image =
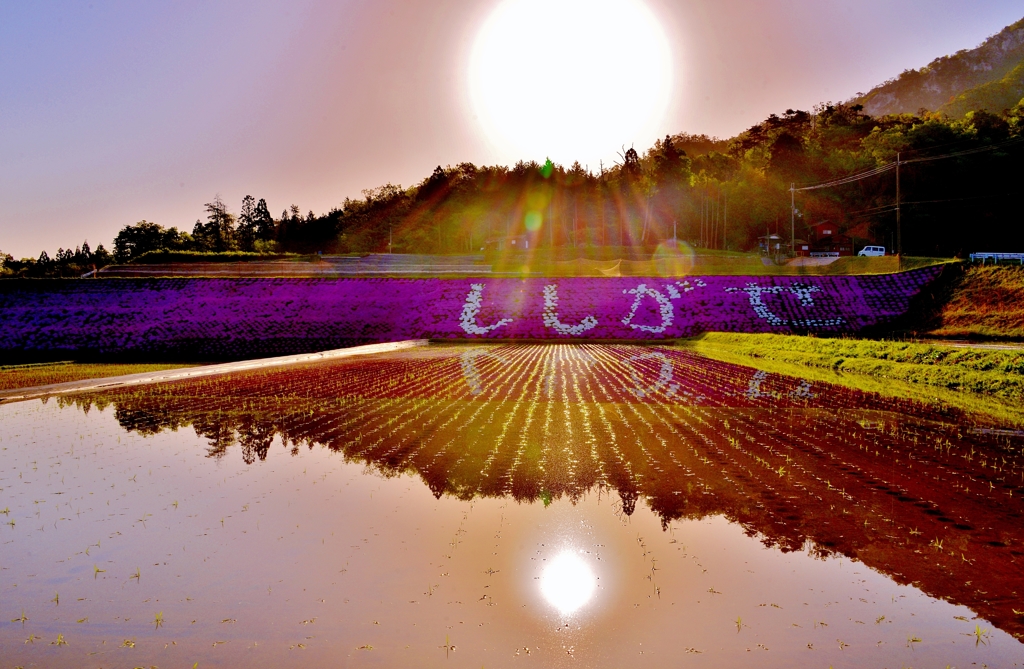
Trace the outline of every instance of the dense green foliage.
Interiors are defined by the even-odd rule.
[[[0,277],[77,277],[112,263],[113,258],[101,244],[94,252],[86,241],[74,250],[60,248],[52,259],[44,249],[38,259],[28,258],[17,260],[11,256],[0,251]]]
[[[626,247],[651,251],[675,236],[700,249],[755,250],[766,230],[790,239],[790,185],[814,184],[885,166],[888,170],[846,185],[797,193],[797,239],[809,237],[808,225],[830,219],[859,245],[874,243],[894,248],[896,235],[896,172],[891,163],[900,155],[900,194],[904,253],[946,257],[981,249],[1008,250],[1024,244],[1024,231],[1010,222],[1024,172],[1024,105],[999,115],[976,111],[957,121],[933,115],[869,117],[856,106],[826,104],[811,112],[789,110],[749,129],[726,143],[688,141],[688,137],[665,137],[642,155],[627,149],[621,162],[597,174],[582,167],[520,162],[512,168],[468,164],[436,169],[428,178],[408,189],[389,184],[369,191],[324,215],[302,214],[294,204],[276,219],[267,219],[265,202],[247,196],[237,220],[218,199],[207,205],[208,221],[198,221],[191,234],[145,222],[124,228],[114,242],[115,256],[122,262],[150,250],[241,251],[311,253],[385,252],[468,253],[488,249],[507,254],[514,249],[561,249],[572,257],[589,248]],[[699,154],[707,146],[722,149]],[[678,147],[689,145],[693,156]]]
[[[788,110],[748,129],[727,143],[695,142],[684,136],[660,140],[642,156],[630,148],[619,163],[598,173],[574,166],[520,162],[512,168],[469,164],[440,168],[411,189],[386,184],[323,215],[304,215],[295,204],[273,220],[264,201],[247,196],[236,218],[218,198],[206,205],[207,221],[197,221],[191,233],[145,221],[124,227],[114,241],[114,258],[122,263],[149,251],[340,253],[356,252],[461,253],[529,248],[573,249],[573,255],[595,247],[655,248],[675,237],[702,249],[755,250],[766,230],[790,239],[790,187],[818,183],[885,166],[888,170],[848,184],[796,194],[797,238],[808,238],[808,225],[830,219],[859,245],[879,243],[893,249],[896,235],[896,172],[891,163],[900,155],[900,191],[904,253],[946,257],[978,250],[1016,250],[1024,245],[1024,230],[1014,222],[1024,173],[1024,104],[999,115],[976,111],[957,121],[933,115],[869,117],[857,106],[825,104],[811,112]],[[20,275],[33,275],[29,261],[4,263]],[[711,146],[722,148],[698,155],[697,150]],[[694,156],[679,148],[689,144]],[[42,257],[36,266],[49,267]]]
[[[664,137],[643,153],[624,148],[614,166],[520,162],[513,166],[441,165],[410,189],[387,183],[320,216],[291,204],[275,219],[265,200],[246,195],[236,216],[218,197],[205,205],[206,219],[196,221],[190,233],[144,221],[123,227],[113,243],[113,260],[124,263],[151,251],[327,254],[382,252],[447,254],[488,252],[500,262],[518,264],[525,251],[549,250],[562,259],[646,259],[683,241],[700,250],[758,251],[760,237],[774,233],[783,251],[795,239],[813,241],[812,225],[829,220],[858,247],[873,243],[908,255],[947,257],[977,251],[1024,251],[1024,226],[1018,225],[1024,169],[1024,23],[1013,24],[975,50],[941,58],[920,71],[910,71],[859,98],[863,104],[823,104],[810,111],[786,110],[728,140],[685,134]],[[74,276],[110,259],[106,252],[86,253],[83,246],[77,252],[59,251],[57,259],[3,260],[2,274],[21,276]],[[812,190],[800,188],[853,177],[845,183]],[[792,210],[790,187],[797,188]]]
[[[941,107],[939,111],[954,117],[961,117],[973,110],[980,109],[1008,109],[1024,98],[1024,57],[1004,78],[986,83],[959,94]]]

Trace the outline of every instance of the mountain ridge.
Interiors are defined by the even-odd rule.
[[[976,48],[937,58],[921,69],[909,69],[865,93],[859,93],[849,102],[863,105],[865,112],[873,116],[883,116],[889,114],[916,113],[922,109],[958,118],[970,111],[984,108],[995,114],[1012,107],[1024,97],[1024,17],[989,38]]]

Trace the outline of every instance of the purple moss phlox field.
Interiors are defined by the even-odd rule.
[[[316,351],[363,343],[422,338],[449,339],[665,339],[693,336],[705,331],[853,333],[905,314],[911,299],[942,270],[933,267],[897,274],[823,277],[756,277],[718,276],[675,278],[514,278],[406,279],[382,278],[304,279],[146,279],[8,281],[0,284],[0,351],[7,353],[173,354],[237,358]]]

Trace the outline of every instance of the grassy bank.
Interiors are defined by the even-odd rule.
[[[941,303],[928,334],[939,337],[952,338],[976,338],[1024,340],[1024,267],[1004,266],[973,266],[966,269],[951,287],[947,296]]]
[[[752,357],[731,352],[727,347],[701,347],[694,340],[681,344],[716,360],[747,366],[773,374],[779,374],[815,382],[823,382],[865,392],[876,393],[885,397],[915,400],[929,405],[950,407],[970,414],[978,418],[985,417],[995,426],[1004,427],[1012,426],[1019,427],[1024,426],[1024,405],[1018,400],[1009,400],[988,395],[952,390],[940,387],[861,374],[844,373],[821,367],[809,367],[802,364]]]
[[[60,362],[24,365],[0,366],[0,390],[5,390],[55,384],[97,378],[102,378],[188,367],[188,364],[106,364]]]
[[[302,255],[291,253],[276,253],[268,254],[238,251],[228,252],[206,252],[158,250],[146,252],[130,260],[129,264],[155,264],[176,263],[180,264],[205,263],[252,262],[263,261],[310,261],[316,259],[317,255]]]
[[[715,358],[725,354],[738,359],[756,359],[788,364],[800,368],[811,368],[907,383],[952,391],[966,392],[1017,402],[1024,400],[1024,350],[991,350],[916,343],[842,339],[831,339],[765,334],[752,335],[724,333],[709,333],[684,345]]]
[[[777,265],[757,254],[699,249],[689,253],[666,252],[646,247],[590,247],[585,249],[557,248],[508,253],[427,255],[377,254],[363,258],[371,262],[374,276],[387,276],[389,267],[395,270],[395,276],[409,276],[410,270],[401,260],[412,257],[419,264],[436,267],[424,270],[424,276],[442,271],[450,276],[476,276],[490,273],[558,277],[729,275],[750,276],[819,276],[885,274],[944,263],[948,259],[908,257],[842,257],[826,265]],[[154,276],[320,276],[342,268],[333,262],[341,258],[356,260],[359,254],[319,256],[288,254],[262,254],[238,252],[216,253],[154,251],[143,254],[126,265],[109,266],[100,271],[100,277],[133,276],[145,275],[150,267]],[[359,273],[359,264],[344,263],[344,274]]]
[[[821,276],[886,274],[944,263],[945,259],[935,258],[881,257],[842,257],[829,264],[817,266],[799,265],[776,265],[755,254],[708,252],[702,250],[693,255],[658,255],[645,259],[627,257],[607,259],[582,258],[559,260],[539,254],[535,256],[523,255],[495,259],[493,266],[494,271],[511,273],[522,272],[554,277],[593,276],[674,276],[697,275],[770,276]]]

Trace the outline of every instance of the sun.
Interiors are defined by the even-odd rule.
[[[541,591],[544,598],[564,616],[569,616],[589,602],[597,586],[596,577],[588,564],[572,551],[566,550],[555,557],[545,569],[541,577]]]
[[[483,132],[499,154],[512,160],[549,158],[563,164],[612,157],[620,147],[650,142],[657,136],[670,99],[672,84],[672,54],[665,34],[653,13],[639,0],[504,0],[483,23],[470,52],[468,79],[470,104]]]

